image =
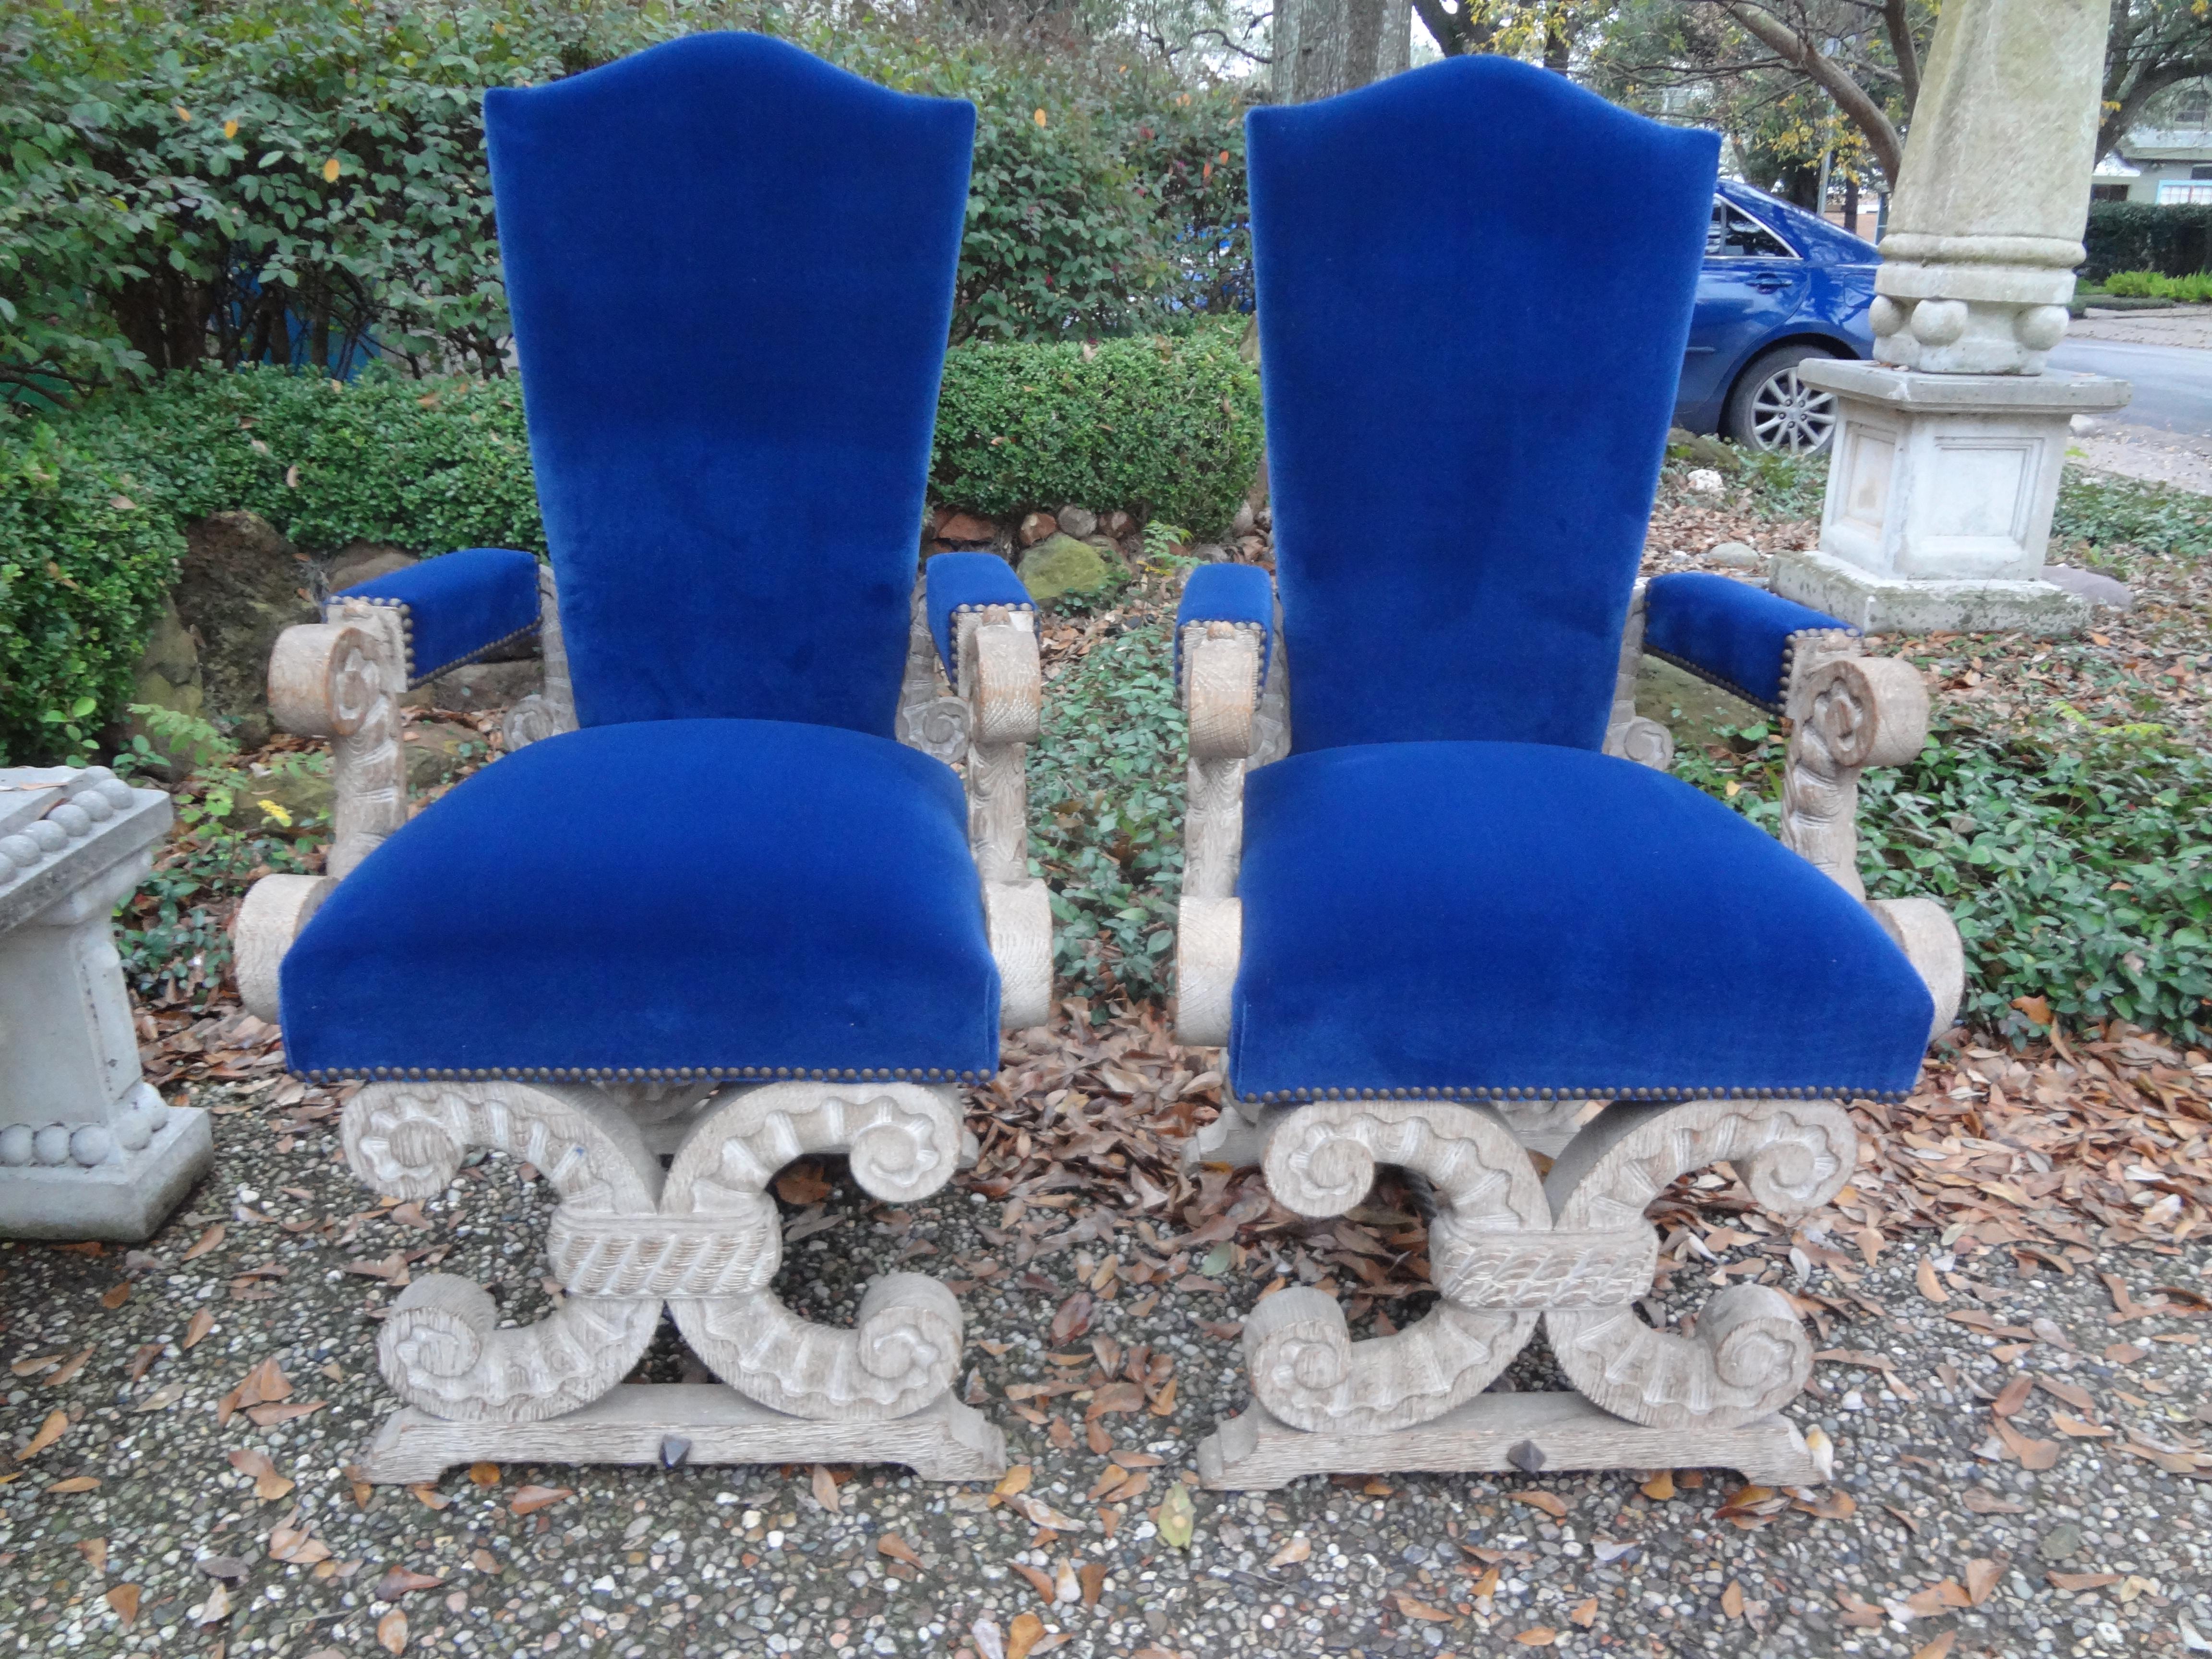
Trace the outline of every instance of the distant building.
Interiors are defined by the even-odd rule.
[[[2177,89],[2158,125],[2133,128],[2093,171],[2092,201],[2124,201],[2158,204],[2212,204],[2212,83],[2200,81]]]

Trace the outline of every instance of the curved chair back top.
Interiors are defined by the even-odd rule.
[[[740,33],[686,37],[544,88],[488,91],[484,112],[500,234],[537,479],[580,720],[586,725],[703,715],[798,720],[892,735],[968,182],[975,113],[968,103],[886,91],[779,41]]]
[[[1254,110],[1247,118],[1253,231],[1279,589],[1291,659],[1291,738],[1299,750],[1382,741],[1491,738],[1599,748],[1687,336],[1715,183],[1717,137],[1668,127],[1614,106],[1548,71],[1488,56],[1455,58],[1318,103]]]

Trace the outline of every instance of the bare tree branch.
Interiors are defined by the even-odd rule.
[[[1878,102],[1810,40],[1759,6],[1739,0],[1721,0],[1722,8],[1733,20],[1828,94],[1842,113],[1860,131],[1876,164],[1893,185],[1898,177],[1903,147],[1901,137]]]

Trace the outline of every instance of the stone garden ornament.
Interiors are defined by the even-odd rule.
[[[1658,1246],[1645,1206],[1678,1176],[1725,1162],[1764,1209],[1789,1216],[1833,1199],[1858,1163],[1849,1099],[1901,1096],[1962,994],[1961,952],[1948,916],[1927,901],[1864,901],[1852,829],[1859,773],[1917,753],[1929,701],[1910,664],[1862,656],[1856,635],[1831,617],[1722,576],[1636,578],[1710,216],[1717,139],[1626,113],[1555,76],[1500,58],[1461,58],[1321,103],[1252,112],[1248,141],[1278,571],[1218,564],[1193,573],[1176,624],[1189,737],[1189,815],[1178,951],[1180,1040],[1227,1048],[1228,1103],[1191,1156],[1262,1166],[1277,1201],[1316,1218],[1358,1206],[1384,1163],[1426,1178],[1435,1309],[1395,1335],[1355,1342],[1332,1295],[1297,1285],[1263,1298],[1243,1328],[1254,1401],[1200,1449],[1210,1484],[1266,1488],[1310,1472],[1725,1465],[1792,1486],[1824,1479],[1825,1465],[1780,1411],[1806,1384],[1813,1352],[1790,1295],[1776,1284],[1732,1283],[1679,1326],[1646,1315]],[[1787,717],[1791,728],[1779,839],[1666,772],[1668,733],[1632,713],[1637,660],[1651,650]],[[1574,1393],[1489,1392],[1539,1326]],[[1437,174],[1404,158],[1449,151],[1461,164]]]
[[[145,877],[173,815],[165,793],[131,787],[103,768],[0,769],[0,1237],[137,1242],[149,1237],[212,1162],[212,1141],[204,1110],[167,1106],[142,1078],[137,1037],[111,923],[114,908]]]
[[[337,823],[327,876],[265,878],[239,923],[241,982],[255,1011],[281,1019],[290,1063],[312,1079],[360,1080],[342,1119],[346,1158],[364,1181],[393,1199],[438,1194],[476,1147],[532,1163],[561,1197],[546,1242],[558,1305],[535,1324],[509,1326],[483,1287],[445,1274],[416,1279],[383,1322],[378,1358],[401,1408],[364,1459],[369,1479],[414,1482],[467,1461],[902,1462],[931,1478],[991,1478],[1006,1464],[1000,1432],[952,1395],[963,1319],[950,1291],[916,1273],[878,1278],[846,1328],[802,1320],[774,1294],[783,1236],[770,1182],[795,1158],[840,1152],[871,1195],[905,1204],[942,1188],[964,1152],[959,1087],[996,1073],[1000,1032],[1047,1018],[1050,912],[1027,866],[1023,755],[1039,729],[1040,665],[1030,602],[1003,560],[954,554],[914,569],[975,121],[968,104],[890,93],[763,37],[703,33],[544,88],[489,93],[485,124],[550,566],[500,550],[455,552],[335,596],[322,623],[287,633],[271,662],[272,702],[285,726],[334,740]],[[510,725],[510,753],[409,820],[396,713],[404,686],[532,625],[545,629],[548,691]],[[626,1385],[666,1310],[719,1383]]]

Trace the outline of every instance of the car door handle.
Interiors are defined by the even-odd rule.
[[[1765,274],[1752,278],[1752,286],[1762,292],[1771,293],[1780,291],[1794,285],[1795,278],[1779,274]]]

